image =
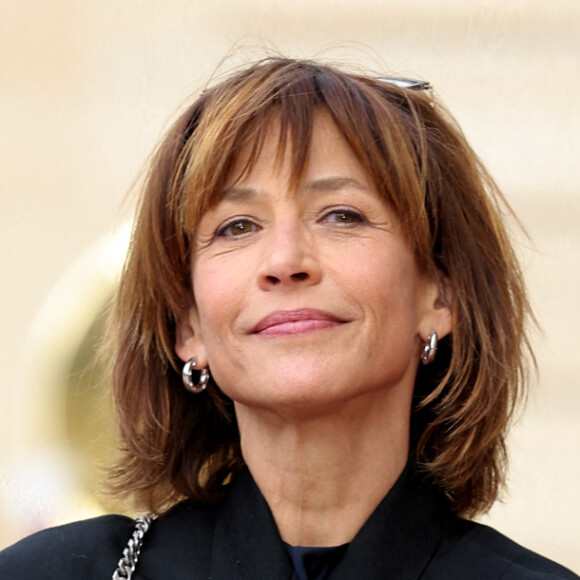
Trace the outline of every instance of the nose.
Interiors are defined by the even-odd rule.
[[[312,235],[301,223],[287,223],[274,228],[265,241],[263,258],[259,271],[259,283],[261,288],[265,290],[271,290],[276,287],[292,287],[298,285],[310,285],[317,284],[323,275],[316,245]]]

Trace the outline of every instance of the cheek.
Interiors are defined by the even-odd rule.
[[[408,335],[411,340],[417,332],[421,308],[420,293],[420,276],[414,260],[408,253],[369,252],[363,257],[349,261],[350,267],[342,271],[341,275],[350,295],[366,313],[378,337],[385,337],[397,332],[401,333],[401,338]]]
[[[343,253],[339,262],[340,268],[335,268],[337,275],[341,277],[344,284],[354,292],[365,296],[370,300],[376,300],[379,304],[384,301],[393,302],[399,301],[406,302],[415,295],[419,278],[419,274],[414,259],[406,252],[384,251],[374,251],[370,250],[352,255]]]
[[[199,318],[199,330],[206,347],[210,348],[213,343],[222,343],[225,337],[231,334],[232,329],[240,312],[243,308],[244,301],[248,293],[249,280],[243,274],[243,269],[232,264],[224,265],[202,263],[194,268],[192,284]]]
[[[194,265],[192,277],[192,282],[195,299],[199,308],[214,309],[219,304],[229,299],[234,285],[235,277],[234,270],[226,265],[220,265],[220,260],[211,260],[209,261],[202,259],[198,263]]]

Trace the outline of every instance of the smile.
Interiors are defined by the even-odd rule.
[[[275,336],[297,334],[330,328],[346,322],[344,320],[328,312],[316,309],[302,309],[283,311],[277,311],[273,312],[262,319],[258,323],[252,330],[252,334],[257,334]]]

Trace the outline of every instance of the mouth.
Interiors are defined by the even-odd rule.
[[[275,336],[297,334],[330,328],[345,323],[345,320],[331,313],[322,310],[305,308],[303,309],[275,311],[266,316],[258,322],[251,332],[253,334],[257,334]]]

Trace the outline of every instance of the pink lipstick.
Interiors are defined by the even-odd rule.
[[[272,335],[270,336],[296,334],[318,330],[332,327],[344,322],[342,319],[328,312],[316,309],[305,308],[303,309],[274,311],[259,321],[252,331],[253,334]]]

